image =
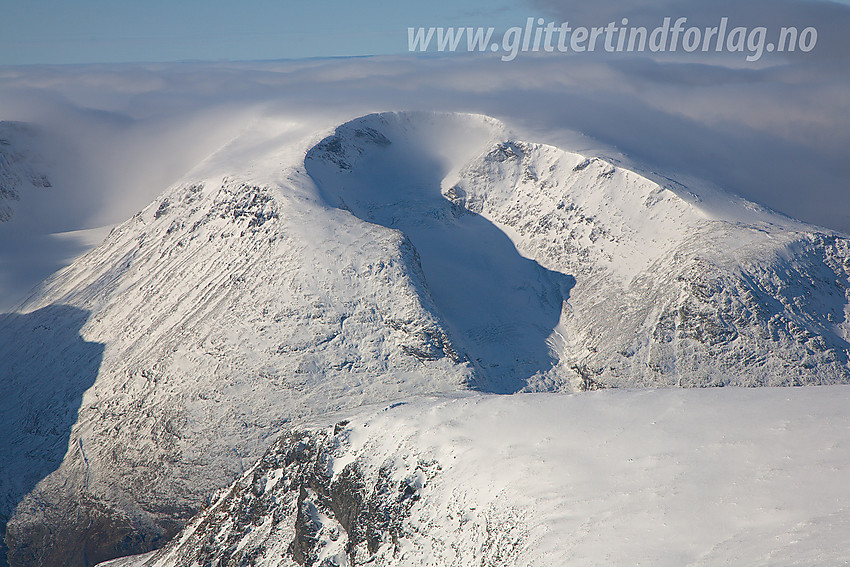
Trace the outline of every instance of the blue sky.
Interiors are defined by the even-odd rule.
[[[281,0],[249,0],[238,3],[219,0],[79,0],[0,0],[0,65],[129,62],[272,60],[311,57],[346,56],[404,53],[407,49],[407,26],[492,26],[502,30],[522,24],[528,16],[577,17],[595,26],[612,16],[632,16],[646,11],[668,15],[691,11],[752,12],[768,18],[783,14],[788,5],[804,6],[819,0],[772,0],[768,2],[739,3],[722,0],[703,2],[696,0],[612,0],[593,2],[574,0],[467,0],[437,0],[391,3],[381,0],[311,0],[296,2]]]
[[[461,3],[450,0],[432,0],[416,3],[369,0],[313,0],[298,2],[279,0],[249,0],[244,2],[151,0],[90,0],[71,2],[64,0],[1,0],[0,5],[0,64],[126,62],[130,61],[253,60],[400,53],[407,49],[407,26],[489,25],[507,27],[524,21],[530,8],[522,3],[480,0]]]

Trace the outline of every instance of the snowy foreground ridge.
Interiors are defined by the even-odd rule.
[[[383,565],[436,566],[505,565],[802,566],[850,565],[850,485],[845,481],[850,459],[850,386],[795,389],[748,389],[608,391],[575,395],[535,394],[467,396],[420,399],[366,412],[334,426],[289,432],[250,470],[161,551],[108,564],[112,567],[215,565]]]
[[[608,530],[606,522],[583,526],[555,519],[573,517],[567,508],[535,517],[533,491],[567,490],[568,479],[544,484],[570,462],[571,445],[554,444],[549,459],[543,437],[522,428],[522,441],[499,446],[492,458],[516,453],[533,460],[533,487],[514,487],[492,512],[518,528],[487,535],[487,516],[471,515],[456,531],[443,524],[452,494],[494,493],[476,487],[475,480],[509,467],[496,460],[474,473],[469,467],[470,485],[453,476],[447,463],[426,455],[441,443],[420,413],[469,429],[444,449],[467,447],[491,428],[487,420],[516,402],[512,423],[536,423],[538,411],[552,417],[543,429],[583,445],[581,435],[556,432],[557,421],[587,414],[601,399],[616,404],[632,397],[645,413],[684,396],[709,414],[718,393],[603,393],[597,397],[553,394],[613,388],[850,384],[850,241],[846,237],[774,214],[730,195],[671,183],[667,187],[602,160],[517,139],[498,121],[478,114],[377,113],[283,144],[274,123],[256,125],[204,161],[185,179],[117,228],[104,242],[47,280],[15,313],[0,316],[0,519],[10,565],[76,566],[158,549],[190,521],[222,535],[222,541],[198,543],[212,532],[185,532],[186,544],[223,552],[232,544],[259,556],[279,547],[258,543],[273,527],[265,512],[228,509],[227,514],[197,517],[212,495],[255,464],[284,430],[262,473],[289,478],[299,486],[264,481],[255,503],[277,519],[287,559],[317,565],[343,550],[355,564],[385,553],[386,559],[466,563],[466,544],[493,566],[543,560],[552,545],[558,553],[573,553],[558,543]],[[459,401],[415,402],[386,413],[402,420],[380,426],[408,437],[363,436],[363,408],[437,396],[459,396]],[[704,545],[698,529],[670,527],[686,549],[680,557],[723,552],[722,538],[742,533],[709,528]],[[348,501],[343,518],[331,495],[336,477],[322,476],[328,454],[362,461],[341,498]],[[843,397],[843,386],[811,390],[820,394],[730,390],[771,412],[770,400]],[[393,465],[381,476],[381,466],[408,453],[425,464],[413,490],[398,484]],[[839,458],[847,452],[844,421],[833,427],[834,414],[811,413]],[[640,525],[644,513],[614,501],[608,519]],[[736,527],[762,531],[745,518],[764,518],[755,499]],[[819,509],[816,521],[830,529],[841,508]],[[336,434],[307,427],[351,418]],[[647,483],[659,471],[637,455]],[[408,545],[400,530],[420,530],[422,537]],[[805,463],[831,475],[831,460]],[[704,477],[701,485],[727,485],[722,476]],[[725,428],[730,423],[721,404],[714,419]],[[658,478],[659,490],[672,490],[669,477]],[[820,483],[822,499],[837,483]],[[813,411],[821,402],[811,402],[793,411]],[[521,484],[513,475],[491,481]]]

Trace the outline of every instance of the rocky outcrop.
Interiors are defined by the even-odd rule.
[[[439,475],[440,467],[436,462],[421,462],[406,479],[393,480],[394,464],[389,460],[372,475],[364,471],[358,461],[351,461],[338,470],[336,461],[347,451],[348,422],[341,422],[331,428],[309,431],[291,431],[283,435],[249,472],[217,498],[215,502],[188,526],[182,534],[156,553],[138,559],[138,565],[215,565],[226,567],[245,565],[259,559],[273,563],[276,557],[283,564],[289,559],[305,567],[326,567],[342,565],[362,565],[370,563],[378,552],[390,554],[398,553],[399,537],[405,532],[404,522],[424,485]]]

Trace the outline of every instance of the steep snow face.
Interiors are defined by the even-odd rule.
[[[280,438],[263,458],[159,552],[110,564],[114,567],[171,567],[197,565],[316,566],[339,565],[498,566],[606,565],[711,566],[730,564],[832,566],[849,562],[845,531],[850,527],[850,489],[844,477],[848,461],[850,389],[845,385],[819,388],[610,391],[573,395],[540,394],[421,399],[359,414],[329,427],[289,432]]]
[[[562,306],[576,280],[571,275],[547,269],[521,255],[505,232],[481,216],[454,205],[440,193],[444,177],[493,145],[504,134],[492,121],[475,116],[453,117],[444,115],[388,114],[367,117],[343,126],[306,154],[307,171],[316,181],[326,201],[363,220],[403,232],[418,251],[429,290],[440,315],[477,373],[476,388],[503,393],[523,389],[530,378],[564,386],[567,380],[548,341],[560,319]]]
[[[612,284],[623,285],[649,269],[652,264],[680,247],[688,237],[708,224],[706,216],[697,208],[670,191],[630,171],[624,170],[597,158],[587,158],[549,146],[524,142],[508,141],[497,144],[444,180],[443,194],[455,203],[487,217],[508,230],[515,242],[542,262],[557,269],[583,275],[602,269],[608,272]]]

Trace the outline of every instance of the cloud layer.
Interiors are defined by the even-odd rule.
[[[0,120],[22,120],[38,124],[45,138],[45,151],[56,165],[54,190],[45,196],[28,198],[16,204],[16,217],[0,227],[0,277],[3,298],[14,296],[66,262],[73,239],[63,239],[59,248],[49,250],[50,234],[113,224],[129,217],[209,155],[259,124],[287,123],[306,134],[373,111],[409,109],[479,112],[501,118],[521,136],[582,152],[611,156],[638,170],[719,187],[803,220],[850,233],[850,161],[850,80],[847,71],[847,37],[835,31],[850,29],[850,8],[833,3],[776,1],[741,4],[728,2],[696,7],[678,1],[593,4],[537,0],[537,8],[552,18],[603,25],[614,18],[630,17],[631,22],[681,14],[699,22],[728,12],[745,25],[817,25],[819,32],[818,48],[811,53],[769,57],[749,65],[739,55],[665,54],[633,56],[606,54],[524,54],[507,64],[495,54],[331,59],[235,64],[183,64],[0,68]],[[26,255],[44,257],[44,262],[21,261],[15,240],[30,242]]]

